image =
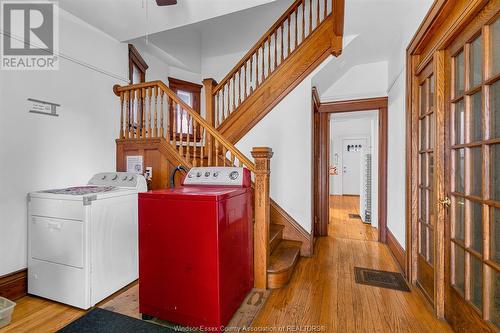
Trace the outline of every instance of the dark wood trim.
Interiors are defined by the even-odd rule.
[[[405,276],[406,276],[407,272],[406,267],[406,252],[404,249],[389,229],[387,229],[387,244],[389,249],[395,258]]]
[[[318,236],[326,236],[327,232],[329,209],[329,181],[328,177],[329,159],[329,116],[331,113],[352,112],[371,110],[378,110],[379,114],[379,158],[378,175],[379,179],[378,202],[379,213],[378,218],[379,241],[383,243],[387,242],[387,167],[388,155],[387,151],[388,133],[388,97],[373,98],[333,102],[321,103],[319,108],[320,122],[319,139],[317,143],[320,150],[326,150],[325,154],[320,153],[315,165],[321,172],[318,178],[318,183],[315,189],[318,192],[320,211],[327,216],[319,219]],[[313,191],[313,201],[315,194]],[[322,177],[320,175],[327,175]]]
[[[312,154],[311,158],[312,170],[312,201],[311,231],[314,243],[314,236],[322,236],[327,235],[327,230],[329,215],[329,191],[328,164],[317,162],[320,161],[328,160],[329,152],[329,115],[326,113],[320,113],[321,102],[316,88],[313,88],[312,93],[312,146]]]
[[[0,296],[13,300],[19,299],[27,294],[27,269],[23,269],[0,277]]]
[[[378,219],[379,235],[379,241],[386,244],[387,236],[387,173],[388,151],[388,113],[387,98],[386,101],[386,106],[379,108],[379,148],[379,159],[378,176],[379,180],[378,193],[378,207],[379,215]]]
[[[168,77],[169,88],[177,94],[179,90],[184,91],[190,92],[193,96],[193,104],[192,108],[199,114],[201,109],[201,91],[203,86],[198,84],[178,79],[172,77]],[[193,134],[186,135],[185,133],[182,137],[180,133],[175,133],[175,139],[173,134],[171,135],[171,139],[176,140],[180,140],[183,136],[185,139],[188,135],[190,141],[201,142],[201,132],[198,128],[196,139]],[[171,125],[173,122],[173,104],[170,104],[169,115],[169,119]]]
[[[172,77],[168,77],[168,82],[171,89],[174,87],[181,90],[193,92],[200,92],[203,87],[202,85],[187,81],[178,79]]]
[[[316,87],[313,87],[312,90],[312,94],[313,108],[314,106],[317,110],[314,112],[318,111],[319,113],[319,109],[321,105],[321,102],[319,94]]]
[[[319,112],[333,113],[338,112],[354,112],[359,111],[374,110],[382,108],[387,108],[388,104],[388,97],[379,97],[375,98],[361,99],[340,101],[321,103]]]
[[[129,58],[133,60],[133,61],[136,65],[142,72],[146,72],[146,71],[149,67],[138,51],[133,44],[128,44],[129,54]]]

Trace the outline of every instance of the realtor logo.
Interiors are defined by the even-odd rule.
[[[1,7],[1,16],[2,25],[0,69],[5,70],[58,70],[58,8],[56,3],[52,1],[0,1]]]

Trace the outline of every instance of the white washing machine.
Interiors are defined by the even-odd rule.
[[[62,189],[32,192],[28,196],[28,293],[80,308],[87,309],[138,278],[138,192],[148,191],[144,177],[136,174],[115,172],[96,174],[89,182],[87,186],[74,187]]]

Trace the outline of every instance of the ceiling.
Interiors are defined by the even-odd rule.
[[[59,0],[59,6],[64,10],[76,16],[104,32],[121,41],[127,41],[148,34],[152,34],[217,17],[275,1],[273,0],[179,0],[177,5],[160,7],[156,5],[156,0]]]
[[[326,92],[330,86],[344,75],[352,68],[358,65],[384,61],[389,61],[395,52],[399,52],[404,34],[410,24],[415,26],[415,12],[425,12],[432,0],[346,0],[345,9],[345,28],[344,49],[341,56],[329,62],[314,79],[314,83],[318,89],[320,95]]]

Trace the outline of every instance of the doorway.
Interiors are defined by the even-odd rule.
[[[340,237],[379,241],[385,243],[387,234],[386,223],[387,149],[387,97],[324,103],[318,103],[319,98],[315,97],[313,140],[314,145],[313,172],[313,201],[315,236],[325,236],[335,234],[336,237]],[[360,126],[351,122],[361,122],[365,117],[367,131],[355,133]]]
[[[378,222],[377,209],[378,197],[377,193],[378,183],[377,171],[378,153],[378,110],[353,112],[333,113],[329,115],[329,180],[330,184],[328,234],[338,238],[343,238],[374,241],[378,241]]]

